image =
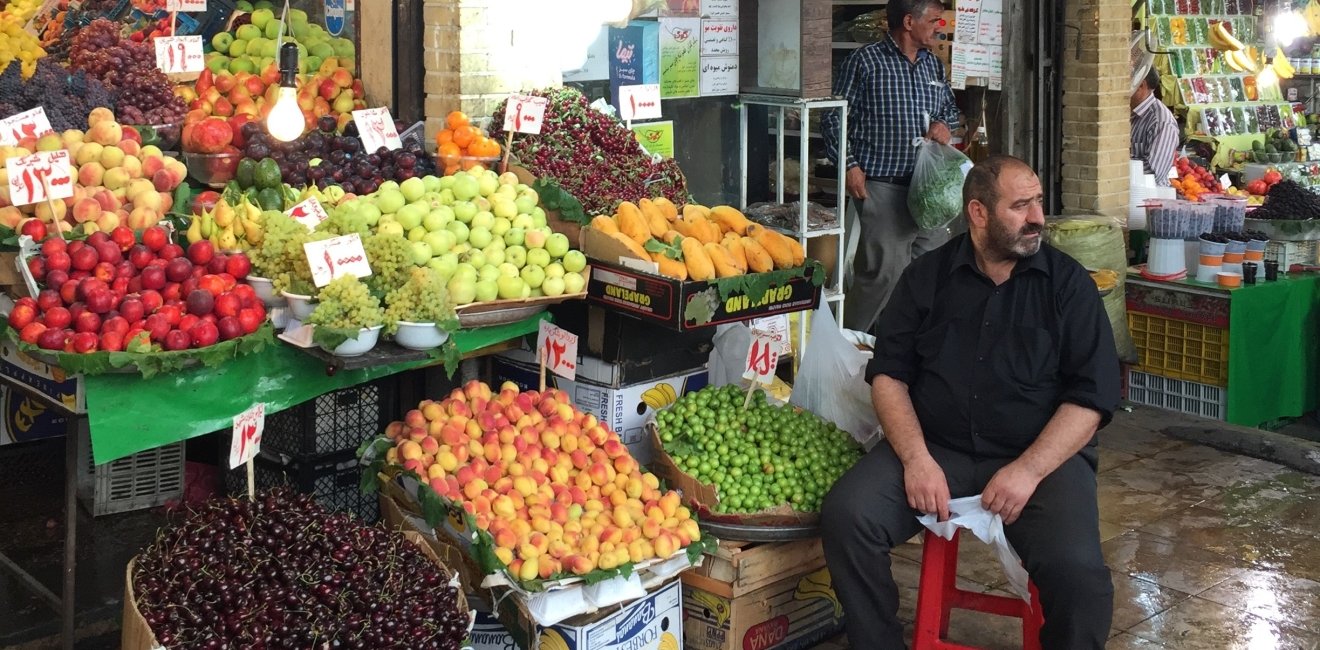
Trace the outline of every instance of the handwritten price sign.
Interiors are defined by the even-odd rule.
[[[507,132],[516,132],[536,135],[541,132],[544,115],[548,102],[547,98],[521,95],[512,95],[508,101],[506,109],[503,130]]]
[[[657,119],[661,117],[661,93],[659,84],[642,84],[638,85],[624,86],[619,88],[620,118],[626,121],[652,119]]]
[[[173,12],[205,12],[207,9],[207,0],[166,0],[166,11]]]
[[[233,418],[231,446],[229,457],[229,467],[232,469],[247,462],[256,456],[260,448],[262,434],[264,430],[265,407],[264,403],[258,403]]]
[[[575,381],[578,344],[578,336],[542,320],[540,323],[537,348],[543,356],[546,369],[571,381]]]
[[[67,149],[49,152],[41,152],[26,156],[6,159],[6,163],[11,201],[16,206],[29,205],[49,199],[56,200],[73,196],[73,186],[69,156]]]
[[[42,107],[37,107],[0,120],[0,145],[17,145],[18,141],[27,137],[37,138],[53,131],[52,127]]]
[[[370,276],[372,272],[359,235],[355,233],[326,240],[305,243],[304,247],[316,287],[323,287],[332,280],[343,275],[352,275],[359,278]]]
[[[285,213],[299,223],[312,230],[323,221],[329,217],[323,206],[316,197],[309,197],[308,199],[294,206]]]
[[[787,313],[774,316],[754,319],[750,325],[753,332],[767,337],[776,341],[776,349],[780,355],[786,355],[792,352],[789,329],[789,321]]]
[[[388,108],[379,108],[356,110],[351,113],[358,129],[360,138],[366,152],[374,153],[382,146],[392,150],[402,148],[402,142]]]
[[[777,367],[779,356],[777,341],[772,337],[756,332],[748,352],[743,378],[752,380],[758,383],[767,384],[771,382]]]
[[[187,36],[157,37],[154,40],[157,66],[161,71],[167,74],[199,72],[204,68],[201,35]]]

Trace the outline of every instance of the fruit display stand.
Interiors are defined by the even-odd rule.
[[[1157,283],[1130,272],[1127,279],[1127,304],[1131,330],[1141,361],[1128,372],[1128,400],[1253,427],[1314,410],[1320,403],[1320,316],[1314,308],[1320,298],[1320,276],[1313,273],[1279,274],[1279,280],[1229,289],[1190,280]]]

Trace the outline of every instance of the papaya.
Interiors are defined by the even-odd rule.
[[[744,237],[741,242],[746,257],[748,268],[753,272],[766,272],[774,269],[774,262],[772,257],[768,253],[756,240],[749,237]]]
[[[738,210],[730,206],[717,206],[710,209],[710,219],[719,224],[722,230],[734,232],[740,235],[745,235],[748,227],[752,223]]]
[[[669,229],[658,238],[664,243],[671,245],[675,244],[675,241],[682,237],[681,233],[673,229]]]
[[[803,265],[805,261],[805,250],[799,241],[792,237],[784,236],[785,241],[787,242],[792,252],[793,258],[793,266],[795,267]]]
[[[658,269],[660,274],[665,276],[674,278],[682,281],[688,279],[688,272],[687,267],[684,261],[673,259],[661,252],[652,252],[649,257],[658,264]]]
[[[638,207],[649,228],[652,237],[659,238],[663,236],[670,228],[669,222],[663,215],[658,207],[649,198],[642,198],[638,203]]]
[[[745,272],[748,267],[748,261],[741,237],[733,236],[727,236],[722,245],[727,249],[734,260],[735,264],[739,265]]]
[[[686,219],[692,216],[698,216],[704,218],[708,218],[710,213],[709,209],[703,206],[691,203],[690,203],[683,206],[682,217]]]
[[[678,218],[678,207],[666,197],[655,197],[652,202],[660,211],[666,220],[671,222]]]
[[[590,225],[593,228],[606,234],[610,234],[619,232],[617,224],[612,217],[605,215],[597,215],[591,220]]]
[[[644,244],[651,236],[651,230],[637,205],[625,200],[616,210],[616,219],[619,231],[639,244]]]
[[[614,232],[609,234],[609,236],[623,244],[628,250],[633,257],[644,260],[651,259],[647,251],[643,248],[641,244],[621,232]]]
[[[695,214],[686,214],[680,221],[688,225],[691,235],[699,239],[703,243],[717,243],[721,237],[717,226],[707,218],[699,215]]]
[[[758,224],[752,224],[748,229],[748,236],[755,240],[771,257],[776,268],[793,268],[793,251],[787,242],[786,237],[775,231],[770,230]]]
[[[673,230],[678,232],[681,236],[701,239],[694,224],[682,218],[680,218],[670,224]]]
[[[717,276],[722,278],[738,276],[746,273],[746,268],[738,265],[736,261],[728,250],[720,245],[713,243],[706,243],[703,248],[711,260],[716,272]]]
[[[703,247],[702,241],[694,237],[684,237],[681,243],[685,263],[689,279],[700,281],[715,279],[716,275],[713,263]]]

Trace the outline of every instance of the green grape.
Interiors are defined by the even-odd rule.
[[[250,257],[255,275],[272,279],[285,271],[285,247],[290,238],[307,233],[305,227],[283,213],[274,210],[262,212],[263,237],[260,246],[251,252]]]
[[[366,280],[369,289],[377,295],[381,295],[404,284],[408,279],[409,271],[416,268],[412,263],[409,243],[404,236],[377,233],[364,238],[363,245],[373,273]]]
[[[327,327],[343,329],[356,329],[373,327],[384,324],[384,310],[380,307],[380,302],[359,279],[351,275],[344,275],[333,280],[321,289],[317,297],[318,305],[307,319],[307,323]]]
[[[443,280],[436,271],[427,267],[412,267],[406,282],[386,294],[385,301],[386,306],[385,317],[387,334],[397,332],[397,321],[442,323],[456,318],[454,309],[448,298],[447,290]]]

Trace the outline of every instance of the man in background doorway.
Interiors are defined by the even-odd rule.
[[[845,326],[853,330],[869,331],[902,272],[914,258],[943,244],[948,239],[948,229],[921,230],[915,223],[907,208],[907,192],[917,155],[913,140],[922,136],[947,144],[960,115],[942,63],[931,51],[945,7],[939,0],[891,0],[886,8],[889,34],[881,41],[861,47],[844,59],[832,91],[848,101],[847,159],[839,160],[839,116],[836,110],[825,114],[821,124],[827,155],[846,168],[845,190],[857,210],[860,236],[854,262],[853,277],[845,303]]]
[[[1152,66],[1131,96],[1131,126],[1130,159],[1142,161],[1145,173],[1153,174],[1156,184],[1162,186],[1170,186],[1169,172],[1173,165],[1175,151],[1179,142],[1179,128],[1176,120],[1171,112],[1159,98],[1160,79],[1158,73]]]

